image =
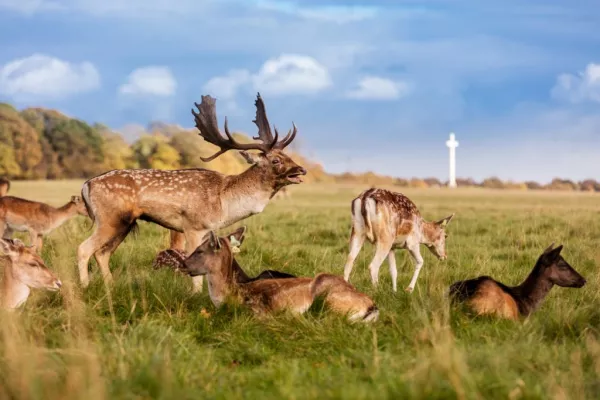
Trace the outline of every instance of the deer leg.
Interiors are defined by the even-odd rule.
[[[392,282],[393,291],[396,292],[397,290],[397,268],[396,263],[395,254],[394,250],[390,250],[388,254],[388,259],[390,274]]]
[[[207,229],[203,231],[185,231],[185,239],[186,243],[185,250],[187,256],[191,255],[195,249],[199,246],[206,235],[209,231]],[[193,286],[192,293],[201,293],[203,289],[203,279],[204,277],[200,275],[192,277],[192,282]]]
[[[409,285],[405,290],[408,292],[412,292],[415,286],[421,269],[423,265],[424,261],[420,253],[419,243],[413,243],[407,245],[407,249],[415,261],[415,271]]]
[[[130,230],[130,226],[125,225],[121,225],[119,229],[111,238],[111,239],[102,246],[100,248],[94,255],[103,276],[104,281],[107,283],[111,283],[113,279],[109,266],[109,262],[110,258],[114,252],[123,241],[128,234]]]
[[[36,238],[35,246],[36,252],[41,253],[43,246],[43,235],[39,234],[38,234]]]
[[[170,230],[170,249],[174,249],[184,251],[185,249],[185,236],[183,233],[172,230]]]
[[[98,220],[97,222],[96,228],[90,237],[83,242],[78,249],[78,266],[82,287],[86,288],[89,284],[89,274],[88,267],[89,259],[98,252],[105,246],[109,245],[115,236],[120,233],[108,223],[101,224]],[[98,254],[99,258],[96,256],[96,260],[102,259],[102,255]],[[123,239],[118,241],[117,246],[120,244]],[[120,228],[123,223],[117,223]],[[103,265],[108,266],[108,261]],[[102,267],[99,262],[100,267]]]
[[[369,266],[373,286],[377,286],[378,282],[378,277],[379,269],[384,260],[391,250],[393,244],[383,240],[378,240],[376,247],[376,252],[374,257]]]
[[[29,231],[28,229],[30,246],[33,246],[35,251],[37,252],[38,248],[37,247],[37,233],[35,230],[31,229]]]
[[[364,232],[357,232],[353,226],[351,233],[349,248],[349,253],[344,269],[344,280],[348,282],[355,261],[364,243],[365,237]]]

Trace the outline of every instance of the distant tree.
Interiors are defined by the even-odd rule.
[[[551,182],[551,183],[547,185],[547,188],[551,190],[556,190],[567,191],[578,190],[578,185],[574,182],[570,180],[566,179],[554,178]]]
[[[482,182],[482,186],[486,188],[500,189],[504,188],[504,184],[499,178],[495,177],[489,177],[491,178],[487,178]]]
[[[527,188],[527,189],[534,190],[538,190],[543,189],[543,186],[539,183],[535,181],[526,181],[525,184]]]
[[[456,178],[456,182],[458,187],[475,187],[480,185],[473,179],[471,178]]]
[[[433,177],[428,177],[430,178],[425,178],[424,181],[429,187],[440,187],[442,186],[442,182],[438,179]]]
[[[585,191],[600,191],[600,183],[592,179],[587,179],[579,183],[579,186],[580,190]]]
[[[137,164],[141,168],[150,168],[170,170],[180,168],[180,157],[178,152],[167,143],[167,138],[159,134],[153,135],[142,135],[132,146],[134,158]]]

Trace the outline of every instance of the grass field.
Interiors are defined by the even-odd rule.
[[[372,246],[366,245],[356,263],[350,282],[374,298],[380,309],[380,320],[372,326],[353,325],[317,306],[301,317],[282,315],[260,322],[245,309],[228,306],[215,311],[206,292],[192,296],[190,279],[166,270],[154,271],[150,266],[157,252],[168,246],[167,230],[141,221],[139,237],[129,237],[110,260],[116,283],[108,292],[92,262],[92,283],[86,291],[81,290],[76,271],[76,248],[90,233],[90,222],[79,216],[51,234],[45,243],[43,257],[65,282],[61,293],[34,293],[22,311],[13,316],[0,315],[0,398],[22,399],[144,399],[149,398],[172,399],[241,398],[264,399],[393,399],[416,398],[439,399],[600,399],[600,311],[599,278],[600,197],[594,194],[431,189],[403,191],[417,203],[425,218],[436,219],[457,212],[448,229],[448,261],[440,262],[423,247],[425,263],[414,294],[393,293],[386,262],[381,268],[379,288],[371,287],[367,266],[373,254]],[[293,198],[272,203],[263,213],[245,220],[247,236],[238,259],[251,275],[269,267],[306,276],[327,270],[342,275],[350,227],[350,200],[365,187],[325,185],[301,185],[293,188]],[[471,318],[449,309],[443,293],[452,281],[487,274],[510,285],[522,282],[540,254],[551,242],[564,243],[563,257],[589,281],[583,289],[554,288],[538,312],[522,323]],[[81,182],[14,182],[10,194],[60,205],[79,192]],[[407,253],[397,252],[400,290],[407,286],[414,268]]]

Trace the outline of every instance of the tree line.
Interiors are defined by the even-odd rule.
[[[135,168],[175,169],[182,168],[208,168],[228,174],[240,173],[248,167],[245,160],[235,152],[228,152],[208,163],[204,163],[199,157],[209,155],[216,151],[216,147],[204,141],[195,131],[155,122],[132,144],[128,144],[119,133],[99,123],[90,125],[83,121],[69,117],[55,110],[39,108],[29,108],[19,111],[9,104],[0,103],[0,177],[17,180],[44,179],[89,178],[112,169]],[[291,151],[292,158],[303,165],[308,171],[306,182],[334,182],[421,188],[446,186],[447,182],[434,178],[416,178],[408,179],[381,175],[370,172],[359,174],[345,173],[336,175],[327,173],[321,164],[308,160],[296,151]],[[479,182],[469,178],[460,178],[456,180],[459,187],[480,187],[497,189],[546,190],[567,190],[600,191],[600,182],[590,179],[578,182],[556,178],[546,185],[531,181],[523,182],[503,181],[496,177],[491,177]],[[251,140],[247,135],[235,133],[236,140],[242,142]]]

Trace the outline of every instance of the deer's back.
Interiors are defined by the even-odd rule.
[[[516,300],[505,285],[487,276],[483,276],[478,278],[457,282],[451,285],[449,294],[455,302],[464,304],[474,312],[480,315],[494,315],[509,319],[518,319],[519,315],[519,308]]]
[[[25,227],[40,228],[44,227],[50,223],[49,219],[56,210],[52,207],[46,204],[16,197],[10,196],[5,196],[0,198],[0,217],[10,226],[16,229]]]
[[[240,292],[243,297],[246,304],[250,305],[254,308],[259,307],[266,311],[277,311],[285,309],[290,309],[299,312],[303,312],[307,310],[312,303],[311,286],[312,278],[288,278],[284,279],[267,279],[254,281],[240,285]]]

